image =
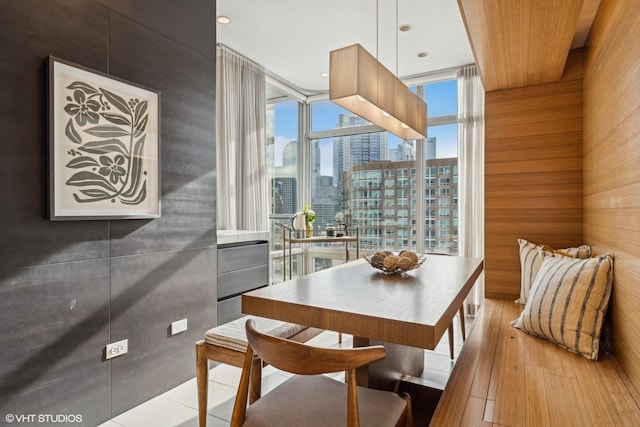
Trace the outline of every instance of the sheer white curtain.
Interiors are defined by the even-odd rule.
[[[458,72],[458,135],[459,187],[459,241],[460,255],[473,257],[484,258],[484,129],[485,125],[484,106],[484,90],[475,65],[468,65],[461,68]],[[467,300],[473,310],[480,304],[484,295],[484,276],[482,275]]]
[[[268,215],[269,211],[267,166],[266,159],[266,94],[265,90],[266,80],[264,69],[228,48],[218,45],[217,52],[217,111],[216,115],[217,139],[217,229],[269,230]]]

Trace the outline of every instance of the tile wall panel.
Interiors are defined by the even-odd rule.
[[[0,340],[0,414],[68,414],[81,415],[85,425],[94,425],[108,417],[110,412],[109,367],[104,361],[104,348],[109,339],[109,260],[104,259],[0,270],[0,323],[3,329]]]
[[[107,46],[108,10],[92,2],[40,2],[27,4],[18,0],[0,1],[0,38],[4,60],[0,64],[0,124],[3,133],[0,143],[0,156],[3,160],[0,169],[0,180],[2,187],[0,209],[0,234],[2,238],[0,257],[3,265],[17,267],[104,257],[108,256],[107,225],[104,221],[60,223],[47,220],[47,142],[45,96],[46,90],[46,60],[48,55],[54,55],[102,71],[107,70]]]
[[[111,9],[161,34],[174,40],[192,50],[215,59],[215,34],[216,4],[214,0],[129,0],[96,0]]]
[[[195,370],[195,342],[203,337],[206,330],[216,325],[216,248],[209,248],[112,258],[112,271],[111,337],[113,341],[129,339],[129,353],[112,360],[112,394],[114,415],[128,409],[194,376]],[[188,331],[172,336],[168,333],[171,322],[188,318]]]
[[[162,217],[152,221],[120,221],[112,223],[111,232],[112,240],[111,255],[115,256],[199,247],[210,247],[216,244],[215,207],[215,131],[213,118],[215,114],[215,61],[194,52],[175,42],[166,40],[163,36],[113,12],[111,19],[110,57],[111,72],[126,79],[138,82],[151,88],[161,91],[161,158],[162,180]]]
[[[0,405],[5,412],[24,413],[46,412],[84,415],[82,425],[97,425],[140,401],[170,388],[194,374],[193,344],[216,320],[215,149],[215,0],[189,0],[184,2],[136,0],[56,0],[38,1],[6,0],[0,1],[0,45],[4,59],[0,63],[0,128],[4,131],[0,144],[0,180],[3,184],[0,207],[0,322],[5,328],[0,337]],[[84,221],[51,222],[47,219],[46,60],[49,54],[162,91],[162,219],[154,220]],[[111,361],[104,360],[104,346],[125,334],[133,340],[131,354]],[[169,339],[167,325],[178,318],[189,318],[189,331]]]

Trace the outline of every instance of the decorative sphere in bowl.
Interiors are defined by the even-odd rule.
[[[387,274],[399,274],[418,268],[423,263],[426,258],[422,255],[419,255],[412,251],[404,250],[397,254],[386,251],[380,251],[368,254],[364,256],[371,266]]]

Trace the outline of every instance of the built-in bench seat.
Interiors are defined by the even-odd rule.
[[[212,328],[205,333],[205,338],[196,343],[196,367],[198,390],[199,418],[199,426],[206,427],[206,413],[207,409],[209,360],[242,368],[248,343],[245,326],[247,319],[251,318],[255,320],[259,330],[263,331],[275,336],[299,342],[305,342],[321,333],[320,329],[254,316],[245,316],[231,322]],[[262,364],[259,358],[255,358],[251,374],[249,401],[252,403],[260,397],[261,391]]]
[[[544,340],[527,334],[510,326],[510,322],[518,317],[523,307],[509,300],[485,299],[471,333],[467,338],[432,418],[430,426],[640,426],[640,410],[627,378],[619,371],[614,357],[601,353],[598,361],[591,361]]]

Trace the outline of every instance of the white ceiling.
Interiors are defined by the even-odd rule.
[[[475,62],[472,54],[456,0],[398,0],[397,25],[411,24],[411,30],[407,32],[396,31],[396,0],[379,0],[379,20],[376,19],[376,0],[217,0],[217,15],[225,15],[231,18],[231,24],[225,25],[217,24],[217,41],[251,59],[276,75],[309,93],[328,90],[328,78],[319,75],[329,70],[329,52],[358,42],[396,75],[405,77]],[[429,52],[426,58],[417,58],[418,52]],[[396,52],[400,60],[396,69]],[[396,51],[396,35],[398,39],[398,48]]]
[[[217,24],[217,42],[225,45],[266,68],[272,74],[292,84],[307,94],[328,91],[328,78],[319,75],[329,70],[329,52],[358,42],[395,74],[403,78],[472,63],[474,60],[456,0],[217,0],[217,14],[231,17],[231,23],[227,25]],[[573,47],[582,46],[601,0],[585,0]],[[397,31],[398,27],[407,24],[412,28],[407,32]],[[425,58],[418,58],[418,52],[428,52]]]

